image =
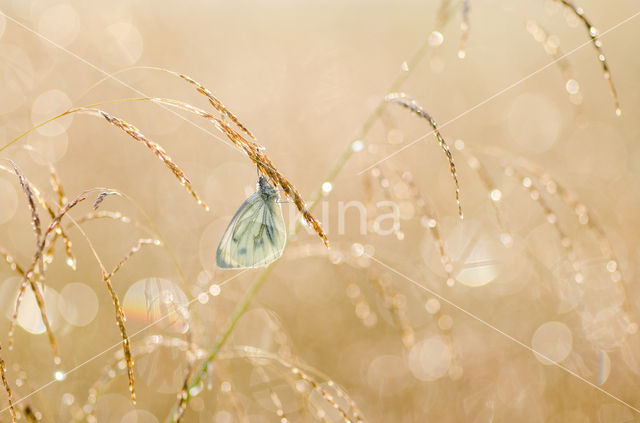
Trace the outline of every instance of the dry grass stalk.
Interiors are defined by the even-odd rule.
[[[132,204],[144,218],[148,224],[148,227],[119,212],[109,211],[96,211],[88,213],[76,220],[73,224],[80,224],[90,220],[100,219],[104,218],[118,221],[122,223],[131,224],[146,233],[156,238],[167,253],[173,263],[180,278],[185,285],[186,283],[184,273],[180,267],[172,251],[164,240],[161,234],[147,212],[133,199],[121,191],[104,188],[100,188],[100,193],[94,202],[94,206],[100,206],[103,200],[112,195],[120,197]]]
[[[258,144],[245,138],[232,128],[228,123],[201,109],[176,100],[157,98],[152,98],[151,101],[172,106],[200,116],[210,121],[237,147],[244,151],[250,159],[257,167],[259,172],[269,179],[275,185],[280,187],[288,198],[291,199],[307,224],[310,225],[328,248],[328,240],[326,235],[319,222],[313,216],[307,207],[299,192],[289,181],[273,164],[265,152],[265,148]]]
[[[50,183],[53,190],[57,194],[58,204],[62,208],[68,201],[61,183],[54,166],[50,164],[49,166],[50,170]]]
[[[3,256],[2,257],[12,270],[17,272],[20,276],[24,276],[24,271],[22,267],[18,264],[13,256],[0,246],[0,256]]]
[[[410,98],[403,93],[392,93],[385,96],[385,101],[396,103],[408,109],[417,115],[427,120],[431,126],[441,148],[444,152],[448,160],[451,174],[454,180],[455,186],[455,191],[459,217],[462,219],[463,215],[460,199],[460,188],[457,176],[456,169],[453,157],[447,144],[438,129],[436,121],[414,100]]]
[[[385,278],[379,275],[370,275],[369,279],[375,286],[384,306],[391,314],[395,322],[398,326],[402,334],[401,338],[405,348],[409,349],[415,345],[415,332],[408,318],[406,311],[406,298],[401,294],[392,290],[389,281]]]
[[[37,305],[40,311],[42,321],[43,321],[54,356],[54,362],[57,366],[61,363],[61,359],[59,355],[57,343],[53,334],[46,311],[43,292],[36,282],[36,279],[42,282],[43,275],[38,273],[33,265],[24,276],[20,285],[16,302],[10,325],[8,336],[10,349],[13,347],[15,329],[17,321],[19,310],[26,287],[30,286],[35,297]]]
[[[435,30],[441,33],[443,28],[450,19],[453,14],[456,5],[451,6],[451,0],[442,0],[436,13],[435,24]]]
[[[32,407],[30,405],[26,405],[23,410],[23,412],[25,419],[29,422],[36,423],[43,420],[42,419],[41,413],[37,412],[39,411],[34,411]]]
[[[88,221],[100,219],[108,219],[118,221],[122,223],[132,223],[131,217],[124,215],[120,212],[114,211],[107,211],[102,210],[94,212],[88,213],[75,220],[79,225]]]
[[[208,211],[209,208],[200,198],[193,188],[189,180],[184,173],[160,145],[155,143],[148,138],[134,126],[123,120],[111,115],[108,113],[99,109],[91,108],[77,108],[72,111],[94,113],[103,117],[111,124],[119,128],[136,140],[142,143],[148,148],[169,168],[179,181],[195,199],[197,203],[201,205]]]
[[[346,294],[352,304],[354,308],[354,313],[366,326],[366,318],[370,316],[373,313],[371,305],[356,282],[351,281],[347,278],[343,278]],[[366,313],[362,312],[362,310],[368,311]],[[374,315],[377,321],[377,316]]]
[[[110,195],[117,195],[117,193],[113,191],[104,191],[99,194],[99,195],[95,200],[92,206],[94,210],[97,210],[106,197]]]
[[[589,19],[585,16],[582,8],[578,7],[572,2],[568,0],[555,0],[567,8],[582,22],[586,29],[593,45],[598,55],[598,59],[602,66],[604,78],[608,81],[610,91],[614,102],[616,115],[621,117],[622,111],[619,102],[617,92],[611,77],[611,72],[602,49],[602,44],[599,38],[599,31],[594,27]]]
[[[303,380],[311,385],[313,389],[317,391],[327,403],[333,407],[342,417],[345,423],[353,423],[353,421],[347,410],[344,409],[334,398],[332,394],[322,387],[320,383],[313,377],[297,367],[293,367],[290,372],[300,379]],[[358,413],[354,413],[355,421],[359,423],[363,421]],[[331,382],[329,382],[331,386],[335,385]]]
[[[161,245],[160,241],[152,239],[140,239],[130,250],[125,256],[114,268],[111,272],[107,273],[105,269],[100,262],[102,270],[102,276],[115,308],[116,320],[121,335],[124,358],[126,365],[131,402],[136,403],[135,384],[134,374],[133,371],[134,363],[130,340],[125,325],[126,317],[122,308],[119,298],[116,293],[110,280],[120,268],[136,253],[145,245]],[[94,249],[94,255],[96,254]]]
[[[83,193],[70,203],[67,203],[62,209],[59,214],[53,216],[49,226],[43,235],[40,226],[40,221],[35,207],[34,196],[31,185],[22,174],[16,166],[12,163],[27,197],[32,214],[32,221],[37,234],[38,243],[36,247],[36,252],[30,268],[25,272],[19,287],[14,313],[10,325],[8,338],[10,347],[13,347],[13,337],[17,320],[20,305],[27,285],[31,287],[41,314],[41,318],[45,326],[49,341],[53,351],[55,364],[59,365],[61,361],[58,352],[58,348],[46,312],[43,293],[40,286],[35,282],[43,284],[45,267],[43,258],[49,235],[58,231],[62,217],[72,208],[86,198]]]
[[[574,279],[576,283],[583,283],[583,276],[580,268],[580,264],[577,259],[574,245],[572,240],[568,235],[561,227],[558,221],[556,214],[547,203],[536,186],[534,184],[531,178],[525,175],[511,165],[504,164],[505,174],[513,177],[519,180],[522,187],[529,192],[530,198],[540,206],[547,221],[554,229],[560,240],[560,245],[564,248],[567,253],[567,257],[574,273]]]
[[[179,101],[159,98],[147,98],[146,100],[168,105],[196,114],[214,123],[217,129],[224,133],[233,144],[243,150],[256,165],[259,171],[268,178],[276,185],[281,187],[287,197],[291,199],[307,224],[312,227],[327,247],[328,239],[319,222],[311,214],[297,189],[275,167],[264,151],[264,147],[246,139],[231,127],[228,123],[201,109]],[[159,159],[164,162],[195,199],[207,209],[209,208],[199,197],[193,189],[190,182],[179,167],[171,160],[162,147],[146,138],[136,127],[99,109],[93,108],[75,108],[72,112],[86,112],[102,116],[110,123],[124,131],[135,139],[143,143],[156,154]]]
[[[52,260],[57,237],[61,237],[65,246],[66,264],[74,270],[76,271],[77,261],[72,252],[72,244],[69,238],[66,234],[61,226],[57,226],[55,233],[54,238],[50,244],[50,248],[45,255],[45,263],[53,261]],[[56,193],[58,201],[58,205],[61,209],[68,201],[58,176],[53,165],[50,164],[50,183],[54,192]],[[38,198],[40,202],[47,210],[51,218],[55,218],[55,213],[45,200],[38,194]]]
[[[462,59],[466,56],[466,45],[468,38],[469,31],[470,25],[470,0],[464,0],[462,6],[462,21],[460,25],[461,30],[461,34],[460,45],[458,52],[458,57]]]
[[[160,241],[152,239],[140,239],[114,268],[111,272],[108,272],[92,243],[80,225],[78,221],[73,221],[74,224],[87,241],[92,252],[97,262],[101,269],[103,280],[111,297],[115,312],[116,323],[119,329],[122,341],[123,355],[127,370],[129,391],[132,402],[136,403],[134,372],[133,374],[134,361],[131,349],[131,343],[125,325],[126,318],[119,299],[110,280],[124,264],[137,252],[145,245],[162,245]],[[99,212],[91,214],[107,217],[114,216],[108,212],[101,214]],[[115,216],[120,219],[123,216]]]
[[[223,115],[226,116],[238,127],[247,135],[252,139],[256,139],[254,135],[241,123],[239,121],[236,116],[229,111],[224,105],[223,103],[213,96],[212,92],[205,87],[201,84],[190,77],[186,75],[170,71],[166,71],[177,76],[188,82],[196,87],[197,91],[207,97],[211,105],[219,112]]]
[[[336,384],[330,379],[315,369],[308,366],[304,368],[280,356],[259,349],[254,347],[245,346],[232,351],[221,353],[219,358],[244,358],[252,360],[261,360],[255,365],[259,366],[263,365],[262,360],[270,360],[278,363],[289,371],[298,379],[307,382],[315,390],[320,394],[325,401],[338,411],[346,423],[364,423],[364,419],[356,403]],[[349,406],[348,410],[343,407],[335,400],[334,395],[322,387],[320,382],[316,376],[326,379],[326,384],[335,391],[335,396],[340,399],[345,401]]]
[[[620,290],[625,290],[622,273],[619,267],[619,261],[614,252],[611,244],[603,228],[589,211],[586,205],[572,192],[551,176],[542,168],[521,157],[511,155],[506,152],[496,148],[490,148],[483,151],[487,154],[500,159],[500,163],[507,175],[515,177],[524,182],[523,185],[532,185],[536,183],[543,187],[549,195],[558,197],[575,217],[579,225],[584,226],[595,235],[602,254],[605,260],[604,270],[609,274],[612,282],[617,283]],[[570,259],[576,255],[572,240],[557,226],[555,215],[543,199],[539,200],[533,197],[540,197],[543,193],[536,190],[532,198],[542,206],[547,216],[547,221],[553,225],[561,240],[561,244],[567,251],[573,269],[576,282],[582,281],[583,277],[580,271],[580,265],[576,258]],[[628,310],[628,305],[625,301],[623,309]]]
[[[125,324],[126,319],[119,299],[106,272],[103,271],[103,280],[105,283],[108,291],[111,296],[115,309],[116,321],[121,335],[123,351],[127,369],[128,379],[128,383],[130,394],[130,398],[134,404],[136,400],[133,370],[134,363],[131,351],[130,343]]]
[[[280,398],[273,388],[268,375],[263,366],[256,366],[256,370],[262,379],[263,382],[268,386],[269,392],[269,396],[272,403],[276,409],[276,414],[280,420],[281,423],[286,423],[289,421],[286,416],[282,402]]]
[[[194,86],[199,93],[207,97],[212,107],[224,116],[228,118],[247,135],[251,138],[255,140],[255,137],[247,127],[243,125],[235,115],[219,100],[213,95],[211,91],[195,80],[188,75],[173,71],[164,68],[152,66],[133,66],[115,72],[101,79],[94,84],[73,102],[75,103],[89,92],[105,81],[120,73],[132,70],[141,70],[139,69],[160,71],[180,78],[185,81]]]
[[[58,214],[53,217],[47,229],[37,250],[31,267],[27,272],[23,279],[28,281],[35,295],[36,301],[41,313],[41,318],[45,326],[49,339],[49,341],[54,353],[54,361],[57,366],[61,363],[61,359],[58,353],[58,349],[46,312],[43,294],[40,288],[35,282],[36,279],[42,283],[44,276],[44,270],[39,270],[44,268],[43,256],[47,241],[49,235],[56,232],[60,225],[62,218],[73,208],[86,199],[84,192],[70,202],[65,205]],[[11,323],[10,332],[13,333],[18,314],[21,296],[24,291],[23,284],[21,284],[21,290],[16,301],[15,311]],[[11,342],[14,339],[10,337]]]
[[[111,279],[118,270],[135,254],[141,250],[144,245],[153,245],[158,246],[162,245],[161,241],[155,239],[145,238],[140,238],[137,242],[121,260],[108,275],[106,275],[107,279]]]
[[[413,176],[409,171],[404,171],[401,176],[403,181],[408,185],[410,189],[409,193],[413,197],[421,216],[421,224],[429,229],[438,250],[440,256],[441,262],[449,280],[453,280],[452,272],[453,268],[452,261],[445,249],[443,239],[438,228],[438,219],[434,209],[429,202],[421,193],[414,181]]]
[[[99,394],[105,391],[118,374],[126,368],[126,360],[123,367],[123,357],[120,350],[116,355],[114,361],[104,367],[102,374],[91,386],[87,391],[88,395],[85,403],[79,409],[80,412],[75,420],[80,421],[85,420],[91,423],[96,423],[95,409],[98,401]],[[177,349],[181,351],[188,349],[188,343],[182,339],[171,337],[157,336],[153,335],[148,337],[143,341],[143,345],[135,348],[134,357],[136,359],[152,353],[162,346]],[[204,350],[199,350],[198,354],[204,354]]]
[[[52,240],[50,244],[49,248],[43,256],[44,263],[47,264],[52,262],[57,238],[61,237],[65,246],[65,252],[66,258],[65,262],[71,269],[76,270],[77,266],[77,261],[71,249],[72,245],[70,240],[61,227],[58,227],[55,232]]]
[[[161,98],[146,98],[126,99],[120,101],[149,101],[178,108],[205,118],[211,122],[237,147],[246,153],[261,173],[282,189],[287,197],[293,202],[307,224],[312,227],[328,248],[328,239],[319,221],[315,219],[307,207],[299,192],[289,181],[273,164],[265,152],[265,148],[255,142],[248,140],[230,126],[224,118],[227,117],[252,139],[254,139],[253,135],[243,126],[231,112],[227,109],[203,86],[187,76],[167,71],[180,77],[196,86],[201,93],[207,96],[216,110],[223,114],[221,119],[199,108],[177,100]],[[78,107],[69,110],[58,117],[73,113],[86,113],[103,117],[110,123],[119,128],[138,141],[144,144],[167,166],[199,204],[208,210],[208,206],[200,199],[182,170],[173,161],[163,148],[146,137],[139,129],[125,121],[95,107]],[[7,146],[19,140],[26,133],[10,142]]]
[[[467,151],[462,153],[468,155],[467,163],[470,168],[475,171],[478,178],[485,188],[489,196],[496,215],[496,219],[501,232],[501,242],[506,246],[511,246],[513,239],[513,235],[510,228],[506,212],[501,197],[503,196],[494,196],[493,193],[501,192],[492,180],[487,171],[478,158]]]
[[[532,19],[527,21],[526,28],[533,38],[542,45],[545,51],[553,61],[559,68],[565,81],[565,89],[568,93],[573,104],[577,105],[581,104],[582,100],[579,83],[574,78],[570,63],[565,53],[560,49],[558,40],[556,36],[548,33],[545,29],[540,26],[535,20]]]
[[[5,391],[6,392],[9,406],[9,410],[11,415],[12,423],[16,423],[17,419],[16,412],[14,408],[13,401],[12,392],[8,382],[5,363],[1,356],[0,359],[0,374]],[[1,345],[0,348],[1,350]]]
[[[9,160],[17,177],[22,188],[25,193],[31,213],[31,222],[33,226],[36,237],[36,243],[40,245],[42,236],[41,223],[37,210],[35,203],[35,196],[31,188],[31,185],[26,179],[20,170],[17,166],[13,161]]]
[[[293,374],[299,380],[304,380],[320,393],[327,402],[337,409],[343,417],[345,422],[364,422],[361,411],[347,393],[331,380],[313,368],[294,365],[291,360],[280,355],[264,351],[254,347],[245,346],[230,350],[221,352],[219,358],[224,360],[237,359],[245,359],[255,365],[256,369],[261,368],[265,365],[265,359],[281,366],[289,373]],[[136,359],[154,352],[160,347],[175,349],[181,352],[191,352],[195,358],[201,359],[207,356],[208,352],[197,345],[176,337],[156,336],[149,336],[135,350]],[[115,361],[105,367],[103,373],[89,389],[87,401],[82,408],[85,420],[96,423],[95,410],[99,393],[104,391],[108,386],[125,367],[121,365],[122,357],[118,352]],[[318,377],[327,380],[326,384],[336,393],[334,395],[322,386]],[[275,405],[279,404],[284,409],[282,401],[272,395],[271,399]],[[342,400],[350,406],[348,410],[342,407],[335,398]],[[280,419],[284,418],[284,411],[277,413]],[[178,421],[175,414],[172,413],[173,421]]]
[[[65,245],[65,253],[67,257],[66,264],[70,267],[75,270],[76,260],[71,251],[71,242],[62,227],[58,226],[55,230],[54,239],[49,243],[49,247],[43,256],[44,265],[51,263],[56,243],[58,237],[62,238]],[[39,189],[22,175],[22,179],[18,176],[21,184],[26,183],[33,200],[44,208],[52,219],[54,218],[56,214],[52,207],[44,198],[41,194]],[[13,174],[16,168],[10,169],[4,166],[0,165],[0,169]],[[54,191],[61,190],[61,186],[54,186]],[[60,184],[56,175],[56,184]],[[53,173],[54,171],[53,166],[50,166]],[[64,203],[60,203],[59,206],[62,207]],[[67,201],[62,193],[65,202]]]
[[[177,403],[175,412],[173,415],[173,421],[177,423],[181,423],[183,421],[184,413],[186,410],[188,404],[189,392],[189,381],[193,367],[189,365],[189,368],[185,377],[181,388],[177,395],[178,402]]]
[[[393,167],[387,162],[383,166],[405,183],[409,188],[409,194],[413,199],[419,215],[422,226],[428,229],[438,252],[443,268],[447,275],[447,280],[449,283],[454,280],[452,274],[453,270],[453,266],[451,258],[446,251],[444,246],[444,242],[439,230],[437,214],[428,200],[422,195],[413,178],[411,172],[407,171],[401,172],[397,169]],[[379,168],[372,169],[373,176],[377,178],[380,187],[388,196],[393,197],[393,193],[385,183],[385,176]]]
[[[587,225],[589,229],[593,231],[597,236],[602,254],[607,260],[607,270],[611,273],[613,282],[620,282],[621,278],[620,270],[617,265],[618,261],[613,252],[613,248],[602,227],[597,222],[588,210],[586,206],[579,201],[574,194],[569,191],[555,180],[552,179],[547,177],[542,179],[543,182],[549,191],[554,189],[563,201],[573,213],[581,225]]]
[[[549,194],[558,196],[576,218],[579,224],[585,226],[595,234],[602,254],[606,260],[606,270],[610,273],[612,282],[622,282],[622,274],[618,265],[619,261],[613,252],[613,248],[603,228],[589,211],[586,205],[579,200],[577,196],[558,181],[543,170],[523,158],[517,158],[514,163],[533,175],[546,190]]]

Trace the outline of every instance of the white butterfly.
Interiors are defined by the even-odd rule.
[[[225,269],[264,267],[282,256],[286,240],[286,229],[276,190],[265,177],[260,176],[258,182],[258,190],[243,203],[233,217],[226,230],[218,246],[216,257],[218,267]]]

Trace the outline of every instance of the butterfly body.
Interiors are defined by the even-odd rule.
[[[278,200],[278,195],[275,189],[266,178],[260,176],[258,183],[258,191],[250,196],[240,207],[233,217],[226,230],[217,249],[216,260],[218,267],[225,269],[252,268],[266,266],[281,256],[286,242],[286,231],[281,209]]]

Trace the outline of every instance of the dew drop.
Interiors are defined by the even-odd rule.
[[[540,325],[533,335],[531,343],[536,358],[545,365],[549,365],[554,363],[560,362],[567,358],[572,349],[573,343],[573,339],[571,331],[564,323],[555,321],[550,321]]]
[[[443,34],[438,31],[433,31],[429,36],[428,41],[431,46],[434,47],[440,46],[443,42],[444,38]]]
[[[358,257],[362,256],[364,252],[364,248],[362,244],[358,243],[354,243],[351,247],[351,251],[353,256]]]
[[[573,95],[578,93],[580,89],[579,83],[574,79],[568,79],[565,86],[568,93]]]
[[[70,257],[69,256],[66,260],[66,262],[67,266],[74,270],[76,270],[76,267],[77,263],[75,259],[76,258]]]
[[[197,396],[202,390],[203,385],[201,383],[189,389],[189,395],[192,396]]]
[[[327,193],[331,192],[333,187],[331,182],[327,182],[329,181],[322,183],[322,189],[323,193]]]
[[[54,377],[57,381],[61,381],[65,380],[67,375],[63,371],[59,370],[54,372]]]
[[[498,189],[493,189],[490,194],[491,199],[496,202],[501,200],[502,198],[502,192]]]
[[[479,168],[480,164],[477,158],[473,157],[470,157],[467,162],[470,167],[475,170]]]
[[[295,384],[295,389],[299,392],[306,392],[307,390],[307,382],[306,382],[303,380],[297,380]]]
[[[346,293],[348,297],[353,299],[354,298],[358,297],[361,293],[359,286],[354,283],[351,283],[351,284],[347,286]]]
[[[441,330],[445,331],[451,329],[453,325],[453,319],[448,315],[442,315],[438,320],[438,326]]]
[[[216,284],[212,284],[209,288],[209,292],[212,296],[216,296],[220,295],[221,291],[221,290],[220,286]]]
[[[431,298],[427,300],[425,304],[425,308],[428,313],[433,314],[437,313],[440,309],[440,303],[437,299],[433,298]]]
[[[355,152],[359,152],[363,150],[364,149],[364,145],[363,141],[359,140],[354,140],[351,146],[352,151]]]
[[[507,233],[504,233],[500,234],[500,239],[501,243],[507,247],[509,247],[513,245],[513,239],[511,235]]]
[[[401,66],[401,70],[405,72],[409,71],[409,66],[407,62],[405,61],[404,61]]]
[[[62,397],[62,402],[67,406],[69,406],[73,404],[75,400],[74,396],[73,395],[69,393],[65,393]]]
[[[332,264],[340,264],[342,261],[342,255],[339,251],[333,250],[331,250],[329,254],[329,259]]]

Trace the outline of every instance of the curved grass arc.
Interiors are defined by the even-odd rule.
[[[251,286],[239,304],[226,327],[218,338],[214,347],[210,352],[208,356],[199,367],[181,395],[186,395],[186,403],[191,398],[190,389],[198,385],[206,373],[209,363],[213,362],[233,331],[235,327],[272,271],[277,261],[272,263],[262,272]],[[339,157],[334,165],[320,184],[327,182],[332,183],[344,167],[354,152],[352,145],[354,141],[360,141],[366,137],[386,106],[386,102],[383,96],[364,122],[355,138],[351,139],[343,153]],[[427,38],[407,63],[408,67],[397,76],[386,92],[394,92],[398,90],[425,57],[430,45]],[[313,210],[322,196],[322,187],[320,186],[314,193],[307,209]],[[177,414],[175,406],[167,418],[166,422],[174,423],[182,421],[182,414]],[[298,220],[287,242],[294,236],[303,224]]]

